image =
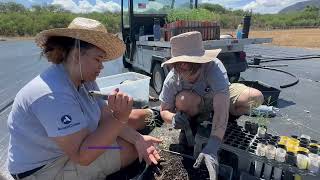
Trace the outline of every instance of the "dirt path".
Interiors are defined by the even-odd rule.
[[[298,47],[314,49],[320,49],[320,28],[316,28],[312,29],[301,29],[279,30],[269,30],[271,31],[263,30],[251,30],[249,36],[251,38],[273,38],[273,42],[272,45],[283,46],[294,47]],[[231,35],[235,36],[235,34],[234,30],[222,30],[222,34],[228,33],[233,34]]]

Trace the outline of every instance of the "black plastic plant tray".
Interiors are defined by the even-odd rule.
[[[161,150],[160,155],[166,161],[162,161],[156,166],[154,165],[146,167],[146,163],[141,163],[135,162],[134,165],[129,166],[129,167],[107,177],[106,180],[115,180],[113,179],[122,180],[165,180],[169,179],[182,180],[205,180],[209,178],[209,174],[204,164],[198,169],[193,169],[194,160],[177,155],[162,151]],[[233,175],[233,169],[229,166],[220,163],[219,170],[219,180],[231,180]]]
[[[264,96],[264,100],[265,100],[263,104],[268,105],[277,106],[279,95],[281,91],[281,90],[278,89],[262,82],[260,81],[240,81],[238,82],[246,85],[246,86],[254,88],[260,90]]]

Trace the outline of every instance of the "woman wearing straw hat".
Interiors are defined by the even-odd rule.
[[[189,32],[175,36],[170,39],[172,58],[161,65],[171,65],[172,69],[167,76],[164,82],[163,88],[159,98],[161,101],[160,115],[164,121],[173,125],[175,129],[181,129],[180,140],[186,138],[188,145],[192,146],[195,143],[193,138],[194,130],[201,122],[206,121],[212,122],[211,134],[208,142],[203,151],[193,154],[198,158],[194,166],[199,167],[200,163],[204,160],[209,171],[210,179],[216,179],[216,175],[215,170],[218,163],[217,157],[217,153],[224,135],[227,125],[229,113],[229,105],[230,107],[230,113],[234,115],[240,115],[245,113],[250,110],[248,109],[249,102],[255,106],[260,105],[263,101],[263,97],[260,91],[245,86],[241,84],[230,84],[228,78],[226,70],[221,62],[217,57],[221,50],[204,50],[202,39],[200,32]]]
[[[142,122],[150,112],[143,110],[132,110],[133,99],[116,88],[108,98],[108,102],[89,95],[88,90],[98,90],[95,80],[103,66],[102,62],[111,60],[121,56],[124,51],[124,45],[120,39],[107,32],[106,28],[99,22],[91,19],[81,18],[75,18],[67,28],[60,28],[43,31],[36,36],[36,44],[41,47],[44,54],[52,65],[42,73],[31,81],[20,90],[15,98],[11,113],[8,118],[8,125],[10,133],[9,152],[8,158],[9,162],[8,167],[13,179],[103,179],[108,175],[133,162],[136,158],[143,159],[149,164],[156,164],[160,158],[153,144],[161,141],[151,136],[143,136],[135,130],[143,126]]]

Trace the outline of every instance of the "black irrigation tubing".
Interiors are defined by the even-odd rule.
[[[12,100],[2,108],[0,109],[0,113],[2,113],[4,111],[13,104],[14,100]]]
[[[247,57],[255,57],[265,59],[271,59],[286,58],[293,58],[308,57],[320,57],[320,54],[311,54],[307,55],[300,55],[294,56],[278,57],[267,56],[259,55],[247,55]]]
[[[293,74],[283,70],[272,68],[264,66],[248,66],[252,68],[257,68],[269,70],[281,72],[289,75],[295,78],[296,80],[293,82],[288,84],[282,85],[281,84],[280,88],[287,88],[295,85],[299,82],[299,78]]]
[[[266,65],[259,65],[249,64],[248,67],[288,67],[288,64],[273,64],[275,65],[272,64],[268,65],[270,64]]]
[[[269,57],[271,58],[256,56],[248,56],[249,58],[253,58],[252,61],[255,58],[257,58],[261,60],[260,63],[272,62],[277,61],[283,61],[298,60],[303,60],[316,58],[320,58],[320,55],[317,55],[313,56],[303,56],[289,57],[285,57],[281,58],[281,57],[276,58],[276,57],[273,58]]]

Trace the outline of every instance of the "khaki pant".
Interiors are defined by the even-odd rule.
[[[247,89],[251,88],[243,84],[239,83],[232,83],[229,87],[230,101],[230,105],[235,104],[240,95]]]
[[[103,180],[109,175],[120,170],[121,165],[120,154],[120,149],[110,149],[107,150],[88,166],[81,166],[74,163],[67,158],[69,157],[64,156],[60,158],[53,162],[46,165],[38,171],[30,176],[22,179],[25,180],[95,180],[99,179]],[[113,144],[112,146],[117,146],[117,144]]]
[[[200,123],[209,119],[212,119],[213,113],[212,115],[213,109],[213,92],[208,92],[203,98],[202,96],[201,102],[199,106],[199,114],[196,121],[199,123]],[[230,102],[230,106],[236,103],[236,102],[239,97],[245,90],[249,88],[243,84],[237,83],[232,83],[229,87]]]

